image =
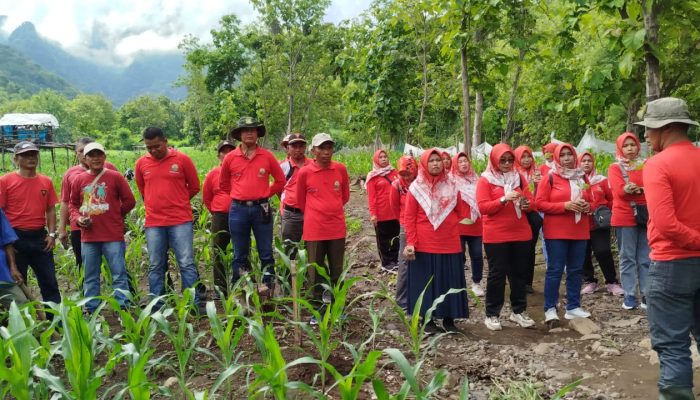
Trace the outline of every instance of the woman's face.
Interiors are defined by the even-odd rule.
[[[561,165],[565,168],[575,168],[575,160],[574,156],[572,152],[568,147],[564,147],[560,152],[559,156],[560,162]]]
[[[505,152],[499,159],[499,170],[504,173],[511,172],[513,169],[514,160],[515,160],[513,153],[509,152]]]
[[[388,166],[389,162],[387,154],[385,152],[381,152],[378,157],[378,165],[383,168],[384,167]]]
[[[524,152],[520,160],[520,163],[522,167],[526,169],[530,168],[533,162],[533,160],[532,156],[528,151]]]
[[[593,169],[594,164],[593,161],[592,157],[589,155],[584,155],[581,160],[581,167],[586,174],[590,173]]]
[[[630,160],[636,159],[639,151],[636,141],[632,138],[627,138],[623,143],[622,148],[622,152],[625,157]]]
[[[450,159],[449,155],[441,155],[441,159],[443,163],[443,165],[446,170],[449,170],[451,167],[451,157]]]
[[[469,161],[466,156],[460,156],[458,159],[458,166],[459,172],[464,174],[468,172],[470,168],[470,164]]]
[[[402,171],[398,173],[400,174],[399,175],[403,181],[407,182],[411,182],[413,181],[415,177],[414,176],[411,172],[407,171]]]
[[[444,166],[444,159],[440,158],[442,157],[436,153],[432,153],[428,160],[428,173],[432,176],[436,176],[440,174],[443,170]]]

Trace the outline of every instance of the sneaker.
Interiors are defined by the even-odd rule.
[[[622,288],[619,283],[614,283],[612,284],[607,284],[606,286],[607,290],[611,295],[616,296],[622,296],[624,295],[624,291]]]
[[[642,296],[642,298],[640,306],[641,309],[645,310],[647,309],[647,305],[646,298],[645,296]]]
[[[581,307],[577,307],[577,308],[571,310],[567,310],[565,314],[565,318],[569,320],[577,318],[586,318],[590,317],[591,313],[584,311]]]
[[[519,314],[513,313],[512,312],[509,318],[509,319],[524,328],[533,327],[531,326],[535,325],[535,321],[530,318],[525,312],[523,312]]]
[[[596,282],[589,282],[585,284],[580,293],[583,295],[586,294],[592,294],[596,291],[598,286]]]
[[[312,326],[316,326],[318,325],[318,321],[315,316],[312,316],[309,321],[309,324]]]
[[[485,292],[479,283],[473,283],[471,287],[471,290],[475,296],[479,297],[483,297],[485,296]]]
[[[623,301],[622,308],[626,310],[631,310],[636,308],[637,306],[636,296],[631,296],[625,295]]]
[[[552,307],[545,311],[545,323],[549,323],[554,321],[558,321],[559,319],[556,308]]]
[[[487,316],[485,319],[485,324],[487,328],[494,331],[498,331],[502,330],[502,326],[500,322],[498,317],[494,316]]]

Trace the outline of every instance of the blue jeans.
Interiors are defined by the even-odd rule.
[[[650,250],[647,238],[646,227],[632,226],[634,227],[617,227],[616,232],[619,251],[619,264],[621,285],[625,293],[625,297],[637,297],[637,286],[639,282],[639,290],[642,296],[646,296],[650,260],[649,256]]]
[[[653,261],[649,273],[649,285],[647,293],[647,310],[652,347],[659,354],[660,368],[660,375],[658,383],[661,398],[684,398],[692,399],[693,373],[690,347],[691,343],[691,333],[695,338],[696,344],[700,344],[700,258],[690,258],[671,261]]]
[[[545,311],[556,306],[559,298],[559,289],[563,273],[566,271],[566,292],[567,302],[566,309],[571,310],[580,307],[580,293],[582,281],[582,269],[588,240],[545,239],[548,253],[548,257],[547,268],[545,276],[544,293],[545,297],[544,306]]]
[[[125,262],[124,241],[115,241],[113,242],[83,242],[81,245],[82,262],[84,267],[84,281],[83,288],[85,297],[93,297],[86,304],[86,309],[92,313],[99,305],[101,300],[94,298],[100,295],[100,280],[102,260],[103,255],[111,271],[112,279],[112,285],[114,292],[114,296],[120,306],[124,307],[128,306],[129,302],[127,295],[129,292],[129,285]]]
[[[269,222],[263,222],[261,210],[259,205],[248,206],[232,202],[229,213],[229,227],[234,254],[232,262],[232,280],[234,284],[240,276],[240,269],[250,267],[249,258],[251,235],[251,229],[255,237],[256,246],[264,275],[263,282],[268,284],[273,281],[273,276],[269,269],[274,267],[274,262],[272,246],[273,232],[273,219],[271,218]]]
[[[146,237],[150,263],[148,275],[150,296],[155,297],[165,294],[164,281],[168,265],[168,250],[172,249],[179,267],[181,276],[183,289],[194,287],[199,278],[198,272],[194,264],[193,245],[193,230],[192,221],[178,225],[146,228]],[[195,290],[195,304],[199,304],[199,293]]]
[[[462,247],[462,252],[464,252],[468,249],[472,272],[471,274],[473,283],[480,283],[483,276],[483,253],[482,236],[460,236]]]

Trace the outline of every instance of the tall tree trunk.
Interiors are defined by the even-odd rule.
[[[474,124],[472,142],[472,146],[479,146],[482,142],[482,135],[481,131],[482,129],[484,100],[483,91],[479,90],[476,92],[475,109]]]
[[[423,97],[420,111],[419,122],[418,120],[419,126],[423,122],[428,101],[428,86],[427,45],[427,23],[425,13],[421,13],[423,28],[423,33],[421,51],[422,73],[422,81]]]
[[[461,69],[462,84],[463,104],[463,125],[464,147],[464,151],[468,157],[471,157],[471,142],[470,117],[469,82],[468,68],[467,47],[467,41],[463,39],[464,41],[460,47]],[[462,12],[461,31],[465,34],[467,31],[467,20],[468,16],[464,10]]]
[[[638,95],[634,95],[628,102],[627,110],[626,131],[631,132],[635,132],[635,127],[634,122],[638,121],[637,113],[640,107],[640,99]]]
[[[510,138],[512,137],[514,129],[514,123],[515,103],[517,95],[517,90],[519,85],[519,81],[522,70],[522,64],[525,56],[526,50],[520,48],[518,62],[515,73],[513,85],[510,97],[509,105],[507,115],[507,121],[506,128],[502,136],[501,141],[503,143],[507,143]]]
[[[658,36],[659,26],[657,18],[660,6],[658,0],[643,0],[642,5],[644,16],[644,24],[646,32],[645,42],[646,78],[646,94],[647,102],[652,101],[661,97],[660,66],[659,59],[653,54],[652,49],[658,47]]]

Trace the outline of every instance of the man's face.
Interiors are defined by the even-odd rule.
[[[661,135],[665,127],[658,128],[646,128],[644,137],[649,146],[654,152],[658,152],[662,151],[661,139]]]
[[[318,161],[325,164],[330,162],[334,151],[334,144],[331,142],[325,142],[318,146],[313,148],[316,159]]]
[[[149,154],[156,159],[159,160],[163,159],[168,153],[167,139],[159,137],[156,137],[152,139],[144,139],[145,146]]]
[[[39,159],[39,151],[28,151],[23,153],[22,153],[15,156],[15,161],[20,169],[26,169],[33,170],[37,167]]]
[[[85,159],[84,150],[84,149],[87,144],[80,143],[76,145],[75,150],[76,156],[80,164],[86,165],[87,163]]]
[[[86,162],[89,168],[94,170],[98,170],[103,169],[106,158],[106,154],[98,150],[93,150],[85,156]]]
[[[296,142],[288,145],[287,148],[289,157],[294,160],[299,160],[303,159],[306,151],[306,143],[302,142]]]
[[[256,145],[258,137],[258,132],[257,128],[246,128],[242,130],[240,136],[242,144],[243,143],[247,146],[252,146]]]
[[[218,158],[220,161],[224,161],[223,160],[227,154],[234,150],[234,147],[232,146],[226,145],[221,148],[218,153]]]

